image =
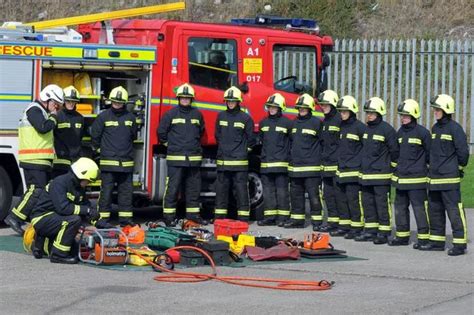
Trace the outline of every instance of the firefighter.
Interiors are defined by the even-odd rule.
[[[337,179],[336,192],[339,220],[338,225],[338,229],[329,233],[333,236],[343,236],[347,239],[353,239],[359,236],[364,226],[364,221],[361,206],[361,199],[359,178],[362,156],[362,141],[365,130],[365,125],[357,119],[357,114],[359,110],[356,100],[350,94],[338,99],[337,108],[341,115],[340,136],[340,140],[337,153],[338,159],[338,169],[336,172]]]
[[[281,114],[286,109],[285,98],[279,93],[275,93],[268,98],[265,104],[268,113],[268,117],[263,119],[259,125],[260,130],[259,135],[259,139],[262,144],[260,173],[262,177],[264,200],[264,219],[256,223],[261,226],[278,224],[281,227],[288,219],[290,214],[289,205],[288,178],[288,163],[290,143],[289,139],[292,127],[292,122]]]
[[[338,216],[335,178],[337,169],[337,151],[339,142],[341,118],[340,114],[336,108],[339,97],[337,93],[331,90],[327,90],[319,95],[318,102],[322,109],[325,116],[321,136],[322,150],[321,157],[322,167],[321,171],[322,179],[322,187],[323,199],[326,206],[327,216],[327,224],[320,227],[318,231],[325,232],[336,231],[338,227],[339,216]]]
[[[468,163],[469,153],[466,134],[460,125],[452,119],[452,115],[455,111],[455,105],[452,96],[441,94],[434,97],[431,102],[437,122],[432,126],[432,141],[430,149],[429,182],[428,190],[429,198],[429,213],[430,235],[428,244],[420,246],[420,250],[444,250],[446,241],[445,230],[446,211],[450,220],[453,236],[453,247],[448,251],[448,255],[453,256],[464,255],[467,247],[467,230],[465,213],[461,199],[460,182],[463,175],[463,169]]]
[[[395,129],[389,124],[382,119],[386,112],[386,106],[384,101],[377,97],[371,97],[364,105],[364,110],[367,114],[367,122],[366,131],[363,136],[363,148],[360,179],[362,194],[362,205],[364,213],[364,233],[355,239],[357,241],[373,241],[374,244],[386,244],[391,233],[391,218],[390,193],[392,170],[395,166],[398,158],[399,150]]]
[[[72,251],[76,235],[82,223],[82,219],[95,220],[99,218],[99,213],[97,209],[92,207],[85,197],[85,187],[91,182],[95,181],[98,177],[99,169],[96,163],[92,160],[88,158],[81,158],[72,164],[70,171],[52,180],[41,193],[38,201],[32,213],[32,218],[31,222],[35,230],[36,236],[32,249],[34,257],[40,259],[46,254],[50,253],[50,262],[55,263],[74,264],[78,262],[77,254]],[[54,240],[49,253],[48,244],[49,240]]]
[[[309,94],[302,94],[297,100],[295,106],[298,111],[298,116],[293,122],[291,137],[291,148],[289,168],[291,199],[291,211],[290,220],[284,224],[284,228],[303,228],[305,225],[305,192],[308,193],[311,213],[311,220],[314,230],[318,229],[322,222],[321,204],[319,194],[321,182],[320,166],[321,134],[322,125],[321,120],[311,114],[315,107],[314,99]]]
[[[125,105],[128,101],[128,93],[121,85],[111,90],[109,97],[112,106],[98,115],[91,128],[92,145],[96,152],[100,152],[101,190],[98,203],[100,214],[100,219],[96,222],[96,227],[101,228],[107,228],[112,226],[108,222],[110,218],[111,211],[112,195],[115,184],[117,184],[119,219],[120,226],[133,225],[132,198],[133,193],[132,174],[134,166],[133,144],[137,131],[137,126],[134,115],[127,110]]]
[[[417,249],[428,242],[429,236],[429,230],[427,208],[427,177],[431,139],[430,132],[425,128],[417,123],[417,120],[420,116],[420,110],[419,105],[414,99],[407,99],[398,106],[398,114],[401,115],[401,126],[397,133],[396,137],[399,143],[400,153],[397,163],[396,169],[392,177],[392,182],[396,189],[395,202],[395,217],[396,229],[395,238],[389,241],[388,245],[393,246],[401,246],[409,244],[410,232],[410,217],[409,206],[412,205],[417,227],[417,242],[414,243],[413,248]]]
[[[54,132],[54,144],[56,156],[53,162],[53,178],[67,173],[72,163],[81,157],[81,140],[85,130],[84,121],[84,117],[76,111],[76,106],[79,101],[79,92],[73,85],[63,89],[65,102],[63,108],[59,111],[57,116],[58,120],[57,126]]]
[[[57,124],[57,111],[64,102],[64,97],[63,90],[58,86],[53,84],[45,87],[40,93],[39,98],[27,106],[20,121],[19,128],[19,151],[18,153],[20,165],[23,169],[27,190],[24,194],[20,202],[4,220],[16,233],[23,235],[24,231],[21,225],[27,221],[41,191],[46,185],[49,180],[54,154],[54,148],[53,131]]]
[[[237,202],[237,209],[238,219],[244,221],[249,221],[250,210],[248,186],[248,153],[255,144],[255,138],[253,132],[254,123],[251,117],[241,110],[242,94],[238,88],[231,87],[224,92],[224,100],[228,109],[219,113],[216,121],[215,136],[218,145],[217,154],[216,206],[215,209],[215,218],[223,218],[227,216],[228,212],[228,205],[229,189],[233,191]]]
[[[167,163],[168,169],[163,207],[164,219],[167,225],[176,226],[176,210],[178,194],[184,182],[184,193],[186,200],[186,218],[201,223],[207,223],[202,220],[200,216],[200,205],[199,200],[201,188],[201,174],[200,169],[202,158],[202,149],[200,141],[205,129],[203,117],[200,111],[191,105],[195,96],[194,88],[186,83],[178,87],[176,94],[179,103],[178,107],[172,109],[165,113],[157,130],[159,141],[167,147]]]

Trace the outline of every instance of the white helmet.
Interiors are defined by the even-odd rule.
[[[54,84],[51,84],[47,86],[40,92],[40,100],[44,102],[46,102],[51,99],[57,102],[58,103],[63,104],[64,102],[64,94],[63,89],[62,89],[58,86]]]

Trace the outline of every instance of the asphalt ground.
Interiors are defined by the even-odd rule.
[[[465,256],[448,257],[446,252],[423,252],[415,250],[411,246],[397,247],[359,243],[341,238],[332,238],[331,242],[336,248],[346,250],[348,255],[366,259],[346,261],[319,260],[311,263],[279,263],[238,268],[220,267],[217,273],[225,275],[310,280],[326,280],[336,282],[331,290],[312,292],[283,291],[235,286],[216,281],[183,284],[161,283],[152,280],[157,273],[147,269],[130,271],[125,267],[121,270],[108,270],[82,265],[60,265],[50,263],[48,259],[37,260],[28,255],[4,251],[0,251],[0,313],[5,314],[80,314],[84,313],[105,314],[117,313],[140,314],[223,314],[362,314],[473,314],[473,255],[470,249]],[[253,223],[249,230],[272,235],[279,235],[301,239],[311,228],[292,230],[275,227],[260,227]],[[474,223],[474,209],[466,209],[467,225],[472,227]],[[15,235],[11,229],[1,225],[0,235]],[[138,212],[141,221],[149,220],[150,212]],[[185,269],[185,271],[208,272],[209,268],[200,268]],[[469,230],[469,238],[474,237]]]

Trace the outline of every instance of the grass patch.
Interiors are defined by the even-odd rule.
[[[462,201],[464,205],[465,208],[474,208],[474,155],[471,155],[470,158],[469,162],[467,166],[464,171],[464,177],[462,180],[461,188],[462,192]]]

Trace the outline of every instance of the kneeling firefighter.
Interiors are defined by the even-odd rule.
[[[99,213],[96,208],[92,208],[85,197],[85,187],[98,178],[99,169],[96,163],[92,160],[88,158],[81,158],[71,165],[71,169],[67,174],[59,176],[50,182],[41,194],[35,208],[32,213],[32,218],[31,222],[36,232],[36,237],[32,248],[35,258],[42,258],[44,254],[43,248],[48,248],[48,244],[44,244],[46,240],[54,240],[50,255],[50,259],[52,263],[58,263],[73,264],[78,262],[77,254],[72,251],[75,237],[81,225],[83,219],[90,221],[99,219]]]

